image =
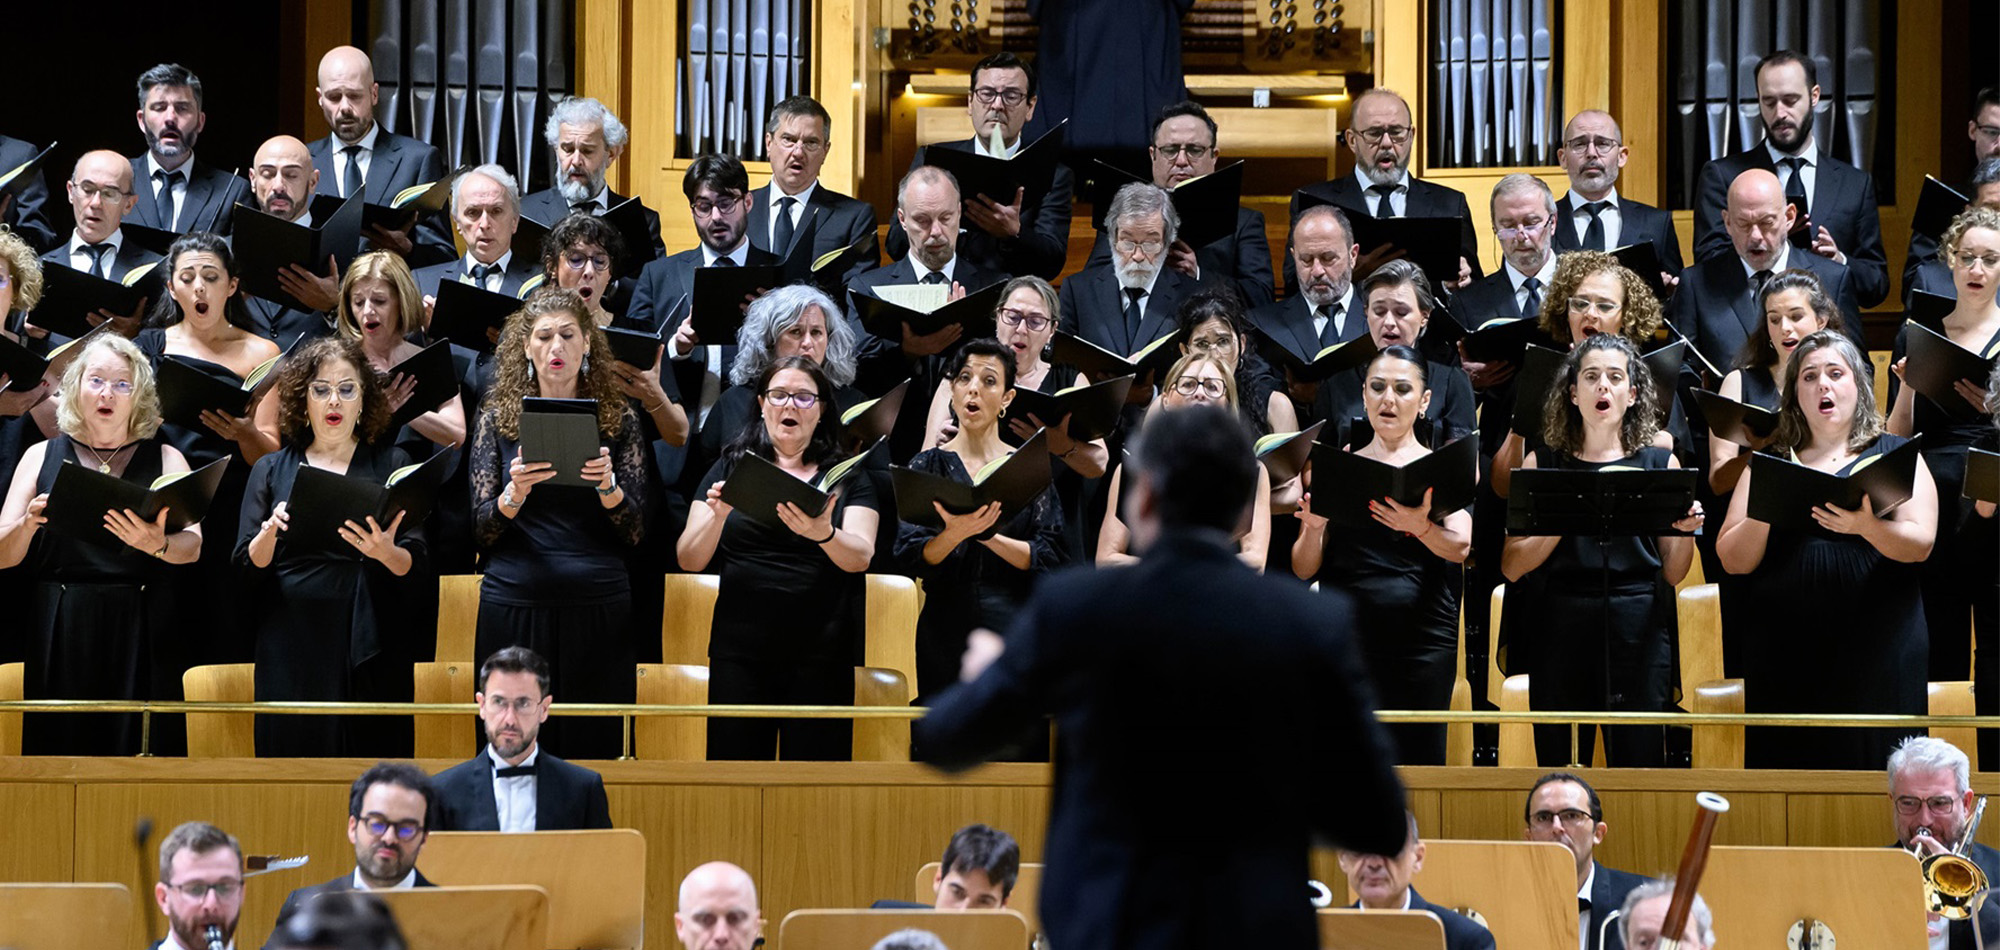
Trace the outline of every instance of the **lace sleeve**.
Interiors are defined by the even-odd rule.
[[[1029,572],[1043,573],[1062,565],[1064,559],[1065,523],[1057,492],[1053,485],[1041,494],[1029,510],[1034,528],[1033,536],[1025,539],[1029,544],[1031,558]]]
[[[504,484],[506,464],[502,456],[501,440],[491,411],[482,411],[476,423],[466,462],[473,509],[475,543],[483,551],[491,548],[506,530],[510,520],[499,511],[498,500]]]
[[[627,545],[636,546],[642,541],[651,507],[654,503],[652,482],[647,465],[649,447],[642,435],[639,421],[628,404],[626,408],[620,437],[613,451],[613,462],[618,486],[623,489],[624,497],[620,504],[607,510],[607,514]]]

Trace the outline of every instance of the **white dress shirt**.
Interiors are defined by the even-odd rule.
[[[73,231],[71,240],[68,247],[68,260],[72,268],[88,273],[92,271],[96,262],[92,254],[85,250],[89,245],[78,232]],[[102,243],[110,248],[104,255],[104,264],[106,275],[111,274],[122,247],[122,228],[112,232]]]
[[[1390,195],[1390,201],[1395,217],[1407,216],[1407,200],[1411,178],[1406,169],[1395,183],[1396,190]],[[1362,199],[1369,215],[1373,216],[1379,196],[1377,192],[1370,190],[1375,186],[1375,182],[1368,178],[1363,167],[1357,166],[1353,174],[1362,191]]]
[[[497,293],[501,291],[506,272],[511,262],[512,252],[509,248],[493,263],[497,269],[488,275],[484,283],[480,285],[482,289]],[[482,264],[469,252],[462,259],[459,280],[464,283],[472,283],[473,268]]]
[[[767,245],[773,248],[773,253],[782,254],[785,249],[777,247],[775,241],[776,228],[781,199],[789,197],[795,202],[789,210],[795,235],[800,224],[806,207],[817,186],[817,181],[810,183],[798,194],[786,195],[774,179],[767,190],[766,206],[770,212],[768,216]]]
[[[496,811],[500,832],[531,832],[536,830],[537,806],[537,776],[530,775],[502,777],[496,775],[493,780]],[[495,769],[510,767],[488,744],[487,751]],[[520,762],[521,767],[537,765],[539,750],[538,745]]]
[[[357,163],[364,187],[372,164],[372,153],[381,132],[380,124],[371,122],[369,131],[354,143],[344,143],[334,136],[332,143],[334,147],[333,158],[334,185],[342,198],[351,197],[344,190],[347,163],[351,157],[344,151],[351,144],[362,150],[351,158]]]
[[[1780,241],[1778,245],[1778,254],[1776,258],[1768,269],[1773,276],[1784,271],[1788,268],[1790,247],[1788,242]],[[1746,261],[1739,257],[1739,262],[1752,284],[1753,294],[1755,291],[1755,276],[1758,270]]]
[[[352,886],[355,891],[382,890],[406,890],[415,888],[417,878],[417,872],[414,868],[402,879],[397,883],[386,888],[373,888],[365,882],[357,868],[353,874]]]
[[[1579,950],[1588,950],[1593,927],[1597,922],[1594,917],[1601,919],[1600,913],[1607,913],[1618,908],[1601,909],[1594,906],[1588,910],[1579,909],[1578,916]],[[1596,864],[1593,860],[1589,872],[1577,892],[1578,901],[1590,899],[1590,894],[1594,881]]]
[[[1539,282],[1536,290],[1545,304],[1556,269],[1556,255],[1552,250],[1542,268],[1534,275],[1523,274],[1516,269],[1511,262],[1503,262],[1503,269],[1513,288],[1512,298],[1517,314],[1527,299],[1527,294],[1522,285],[1531,275]]]
[[[1819,155],[1815,137],[1809,136],[1805,143],[1795,156],[1791,156],[1777,149],[1767,137],[1764,143],[1782,187],[1789,187],[1792,171],[1785,161],[1789,156],[1805,159],[1805,166],[1799,171],[1803,178],[1803,189],[1810,205],[1816,194],[1815,187]]]
[[[1356,318],[1355,303],[1355,290],[1351,283],[1347,293],[1328,307],[1339,306],[1339,312],[1331,317],[1326,312],[1307,301],[1313,315],[1312,319],[1315,336],[1320,339],[1326,339],[1326,325],[1329,319],[1333,319],[1336,338],[1345,336],[1345,328],[1349,321]]]
[[[1617,191],[1613,186],[1601,200],[1607,204],[1599,213],[1598,218],[1604,229],[1606,251],[1622,247],[1622,215],[1619,208]],[[1591,201],[1572,189],[1567,196],[1572,205],[1571,222],[1579,247],[1581,246],[1592,218],[1583,207]]]
[[[149,152],[147,158],[147,180],[139,186],[151,189],[157,202],[164,180],[152,177],[158,173],[180,172],[181,177],[173,186],[175,220],[162,223],[162,230],[177,231],[176,223],[186,214],[186,193],[191,172],[191,160],[185,161],[176,169],[168,169],[160,165],[156,157]]]
[[[916,277],[916,282],[921,283],[933,270],[919,259],[916,249],[912,248],[908,254],[907,259]],[[942,267],[936,271],[944,276],[947,287],[956,280],[955,276],[956,254]]]

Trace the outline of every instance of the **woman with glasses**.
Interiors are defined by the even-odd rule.
[[[387,523],[345,521],[335,540],[289,537],[292,492],[303,467],[379,484],[411,460],[392,440],[390,397],[359,340],[327,338],[303,345],[284,362],[275,389],[286,446],[256,463],[244,502],[234,558],[257,584],[256,698],[261,701],[332,701],[409,702],[412,698],[411,662],[424,658],[411,646],[425,628],[412,621],[407,605],[431,592],[405,582],[424,559],[422,527],[398,514]],[[264,757],[350,756],[380,758],[408,757],[413,747],[409,721],[392,717],[262,715],[256,718],[256,749]]]
[[[1865,498],[1858,511],[1826,506],[1811,511],[1817,530],[1784,529],[1748,516],[1754,474],[1743,472],[1716,545],[1724,569],[1747,575],[1763,628],[1802,632],[1811,642],[1794,638],[1757,640],[1744,663],[1749,713],[1873,713],[1922,715],[1927,707],[1925,658],[1928,650],[1919,563],[1932,554],[1939,523],[1940,497],[1927,465],[1919,460],[1911,499],[1881,514]],[[1883,431],[1873,395],[1873,365],[1840,331],[1826,330],[1806,337],[1791,354],[1782,383],[1778,432],[1768,451],[1827,474],[1846,475],[1908,440]],[[1796,729],[1750,727],[1746,736],[1746,762],[1753,767],[1877,769],[1906,729]],[[1963,646],[1963,625],[1953,640]]]
[[[1238,412],[1238,396],[1231,368],[1217,357],[1193,351],[1181,357],[1165,374],[1166,384],[1158,403],[1164,412],[1199,405],[1221,406]],[[1271,487],[1268,474],[1260,463],[1257,491],[1248,521],[1235,535],[1242,561],[1262,571],[1265,566],[1271,531]],[[1137,556],[1128,552],[1130,533],[1120,514],[1122,468],[1113,471],[1109,482],[1105,512],[1096,549],[1096,563],[1105,566],[1137,562]]]
[[[1299,431],[1296,409],[1285,391],[1283,378],[1258,354],[1248,347],[1249,327],[1240,298],[1231,290],[1202,290],[1184,301],[1177,315],[1178,329],[1184,340],[1179,346],[1182,354],[1199,353],[1215,357],[1229,368],[1240,396],[1238,414],[1259,434]]]
[[[1379,352],[1400,346],[1418,349],[1438,303],[1426,275],[1415,264],[1397,259],[1380,266],[1361,283],[1358,293],[1370,336]],[[1474,432],[1476,409],[1470,380],[1462,369],[1427,361],[1424,371],[1430,396],[1421,415],[1427,421],[1416,428],[1419,440],[1435,446]],[[1367,406],[1366,389],[1368,366],[1335,374],[1319,385],[1314,410],[1333,430],[1320,440],[1332,444],[1366,444],[1368,432],[1354,431],[1356,421],[1372,418]]]
[[[606,300],[625,252],[622,236],[612,225],[588,213],[573,213],[557,224],[543,244],[544,281],[575,293],[587,305],[591,322],[600,329],[615,325]],[[689,435],[689,422],[672,374],[665,372],[664,344],[660,345],[650,369],[642,369],[622,361],[613,361],[612,376],[619,390],[633,401],[642,418],[650,425],[649,440],[661,440],[672,446],[684,445]]]
[[[59,433],[26,449],[0,508],[0,569],[24,563],[32,580],[32,599],[12,605],[25,653],[25,696],[37,699],[179,699],[184,638],[175,633],[169,565],[194,563],[203,545],[200,524],[167,534],[163,519],[149,522],[129,510],[106,513],[102,530],[75,536],[46,529],[44,513],[59,469],[67,463],[85,466],[142,487],[163,475],[189,471],[184,455],[160,436],[159,403],[150,362],[129,340],[108,333],[92,341],[65,372],[55,400]],[[137,715],[65,714],[25,718],[24,751],[34,754],[133,755],[139,752],[141,726]],[[154,716],[153,752],[164,755],[180,744],[178,723]]]
[[[1331,527],[1328,518],[1312,512],[1309,491],[1295,515],[1301,529],[1291,552],[1292,571],[1301,579],[1320,583],[1322,591],[1344,591],[1354,604],[1355,631],[1383,709],[1447,709],[1456,668],[1457,622],[1463,563],[1472,549],[1470,511],[1433,511],[1428,493],[1421,504],[1408,508],[1387,497],[1368,501],[1369,524],[1359,528]],[[1410,346],[1398,344],[1385,348],[1362,370],[1368,441],[1347,448],[1357,455],[1402,468],[1432,452],[1416,435],[1415,425],[1433,399],[1427,373],[1437,368]],[[1445,764],[1444,724],[1390,726],[1404,764]]]
[[[476,660],[507,646],[525,646],[550,661],[553,694],[583,702],[631,702],[635,694],[632,594],[626,559],[643,538],[655,500],[648,476],[648,452],[638,417],[612,377],[613,359],[603,333],[590,321],[588,304],[573,291],[545,287],[508,319],[497,351],[498,377],[475,426],[467,461],[471,479],[475,537],[486,556],[476,633]],[[557,474],[556,462],[525,460],[520,442],[526,397],[594,400],[599,455],[569,471],[588,485],[543,485]],[[612,758],[621,753],[620,728],[616,719],[552,722],[543,729],[559,728],[564,751],[579,758]]]
[[[769,362],[755,381],[760,419],[733,439],[702,480],[706,496],[693,507],[676,549],[681,568],[690,572],[709,571],[721,575],[710,640],[710,703],[846,705],[853,703],[853,667],[862,662],[866,571],[875,550],[879,517],[872,480],[857,473],[827,487],[819,480],[843,455],[827,395],[834,387],[817,361],[795,354]],[[770,759],[780,752],[787,760],[843,760],[851,756],[852,732],[849,720],[786,720],[711,718],[708,727],[709,759]],[[752,455],[833,496],[816,516],[787,501],[754,518],[723,500],[724,486],[738,465]]]
[[[1511,584],[1534,571],[1541,583],[1509,591],[1507,614],[1521,613],[1536,642],[1531,665],[1530,706],[1539,710],[1613,710],[1653,712],[1666,710],[1673,683],[1674,586],[1685,576],[1693,559],[1693,539],[1679,536],[1613,538],[1608,545],[1587,536],[1508,536],[1500,567]],[[1620,334],[1588,334],[1565,358],[1545,403],[1539,445],[1524,458],[1521,467],[1593,471],[1680,468],[1670,451],[1652,444],[1657,425],[1652,375],[1635,347]],[[1611,766],[1664,766],[1663,730],[1658,727],[1606,727],[1605,744]],[[1569,762],[1569,728],[1537,726],[1537,755],[1544,765]],[[1703,523],[1698,501],[1672,528],[1689,533]],[[1579,743],[1586,756],[1593,745],[1594,727],[1583,726]]]

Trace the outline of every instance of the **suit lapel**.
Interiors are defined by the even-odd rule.
[[[1733,256],[1726,258],[1718,258],[1718,262],[1726,266],[1724,284],[1727,289],[1727,304],[1737,318],[1745,333],[1752,336],[1761,330],[1761,315],[1757,313],[1753,294],[1750,287],[1748,275],[1743,273],[1740,259]]]
[[[1308,301],[1300,294],[1287,301],[1284,312],[1286,325],[1291,333],[1294,353],[1310,359],[1321,349],[1317,335],[1314,330],[1311,309]]]
[[[472,806],[472,821],[467,824],[469,828],[490,828],[497,831],[500,827],[494,784],[494,766],[491,755],[482,750],[479,756],[483,766],[480,772],[479,791]]]
[[[1141,321],[1137,331],[1127,342],[1127,354],[1133,352],[1157,339],[1171,322],[1183,295],[1183,289],[1177,272],[1163,268],[1146,303]]]
[[[772,206],[775,201],[774,196],[777,190],[774,184],[752,192],[756,197],[751,206],[747,225],[753,247],[766,247],[769,243]],[[762,195],[756,195],[756,191],[763,191]]]
[[[387,205],[393,196],[389,191],[389,187],[396,179],[396,174],[403,157],[401,149],[386,130],[378,136],[377,146],[372,155],[363,190],[364,200],[379,205]]]
[[[208,169],[196,161],[188,164],[188,182],[183,205],[179,215],[181,220],[190,226],[185,230],[211,229],[209,206],[215,199],[215,177],[207,174]],[[169,227],[164,221],[161,227]]]
[[[1133,344],[1133,335],[1127,324],[1124,310],[1128,298],[1123,292],[1113,271],[1108,268],[1097,277],[1100,288],[1097,292],[1107,301],[1107,313],[1111,331],[1110,336],[1121,356],[1130,355],[1135,348]]]
[[[167,226],[158,222],[158,208],[154,195],[155,182],[149,177],[150,173],[146,156],[142,155],[131,160],[133,184],[138,198],[133,211],[135,221],[139,223],[152,223],[163,229]]]

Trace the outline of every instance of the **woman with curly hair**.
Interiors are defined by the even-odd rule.
[[[43,278],[39,260],[30,245],[14,232],[0,225],[0,335],[19,343],[23,324],[17,315],[31,311],[40,300]],[[47,380],[7,379],[3,371],[0,377],[9,387],[0,391],[0,476],[12,473],[24,448],[43,439],[44,434],[28,414],[54,394],[54,386]],[[7,581],[0,578],[0,592],[6,589]]]
[[[1517,536],[1506,539],[1501,568],[1510,583],[1534,571],[1542,581],[1522,603],[1509,597],[1509,612],[1522,611],[1537,639],[1530,688],[1531,709],[1665,711],[1673,681],[1671,632],[1675,629],[1674,587],[1687,573],[1695,550],[1691,538],[1678,536],[1613,538],[1608,546],[1593,538],[1570,536]],[[1656,429],[1656,396],[1651,373],[1630,341],[1617,333],[1589,333],[1565,358],[1545,403],[1540,446],[1525,457],[1521,467],[1591,471],[1680,468],[1670,451],[1652,444]],[[1657,727],[1610,727],[1604,733],[1612,766],[1664,766],[1663,731]],[[1568,763],[1568,728],[1536,727],[1537,754],[1544,765]],[[1701,508],[1697,502],[1673,529],[1688,533],[1701,525]],[[1584,726],[1578,741],[1586,757],[1593,744],[1593,727]]]
[[[410,596],[425,593],[400,584],[424,558],[421,528],[398,514],[387,523],[346,521],[337,531],[338,544],[288,537],[293,490],[301,469],[310,468],[381,484],[410,460],[392,441],[390,400],[361,343],[335,337],[306,343],[285,360],[275,387],[285,447],[259,460],[251,472],[234,551],[236,562],[264,584],[256,614],[255,695],[260,701],[411,701],[414,632],[403,607]],[[388,758],[409,756],[413,742],[407,718],[267,715],[256,719],[256,749],[265,757],[342,756]]]
[[[613,358],[603,332],[591,321],[588,304],[573,291],[544,287],[508,320],[497,349],[497,377],[475,426],[467,462],[471,477],[475,538],[487,557],[476,632],[476,660],[507,646],[524,646],[549,659],[553,693],[575,702],[632,702],[636,648],[628,629],[633,597],[625,559],[643,538],[654,499],[648,478],[647,444],[636,414],[612,377]],[[523,399],[531,397],[595,400],[600,455],[579,467],[590,488],[541,484],[557,474],[553,462],[524,461],[520,444]],[[620,753],[619,723],[611,718],[545,725],[545,735],[558,726],[565,754],[581,758],[614,758]]]

